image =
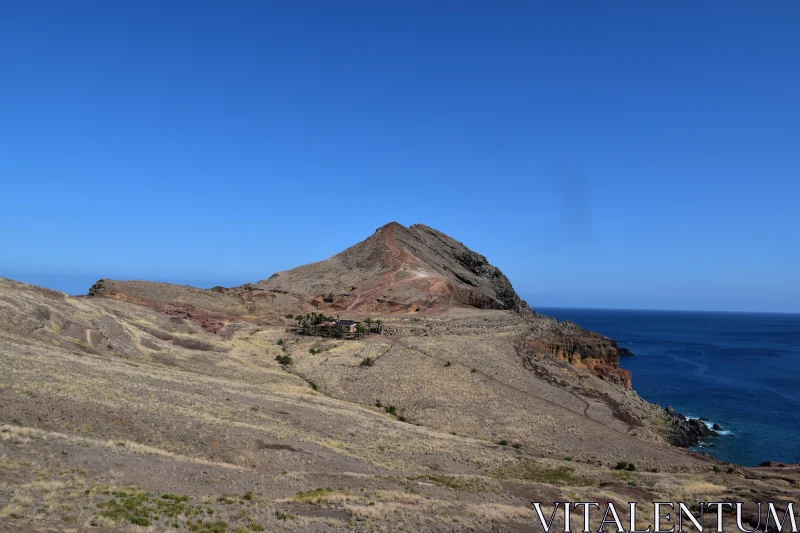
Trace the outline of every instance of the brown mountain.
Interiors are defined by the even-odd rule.
[[[462,243],[428,226],[417,224],[407,227],[393,221],[380,228],[369,238],[325,260],[278,273],[266,280],[234,289],[239,294],[268,292],[295,296],[294,302],[284,300],[284,304],[338,311],[369,312],[435,312],[457,307],[471,307],[485,309],[512,310],[522,315],[533,314],[529,305],[517,295],[508,279],[500,270],[489,263],[486,257],[471,250]]]

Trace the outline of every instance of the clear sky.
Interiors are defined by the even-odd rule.
[[[501,268],[531,305],[679,309],[800,311],[800,2],[390,2],[121,2],[3,2],[0,11],[0,275],[83,294],[97,277],[230,285],[263,279],[277,271],[324,258],[366,237],[385,222],[426,223],[462,241]]]

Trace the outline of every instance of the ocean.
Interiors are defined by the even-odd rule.
[[[718,423],[723,429],[720,436],[706,439],[696,450],[706,452],[721,460],[752,466],[768,461],[795,463],[800,461],[800,314],[738,313],[537,308],[538,312],[564,320],[569,319],[581,326],[617,340],[621,346],[629,348],[636,356],[622,359],[621,366],[632,372],[633,388],[644,398],[688,416],[707,418],[707,424]]]

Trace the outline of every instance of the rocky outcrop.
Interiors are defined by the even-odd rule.
[[[702,437],[716,436],[718,434],[709,428],[704,422],[698,419],[688,418],[681,414],[675,412],[671,407],[667,407],[665,411],[670,429],[667,439],[671,444],[681,447],[692,447],[697,445]]]
[[[616,384],[628,389],[632,389],[632,376],[630,371],[620,368],[602,364],[595,366],[593,372],[600,378]]]
[[[632,351],[627,348],[623,347],[618,347],[618,353],[620,357],[631,357],[635,355]]]
[[[579,368],[583,368],[603,379],[628,389],[632,388],[631,373],[627,370],[620,368],[620,358],[623,354],[627,356],[633,355],[631,351],[619,347],[617,341],[596,333],[583,329],[571,322],[560,322],[552,320],[549,328],[541,334],[529,339],[529,346],[543,354],[548,354]]]

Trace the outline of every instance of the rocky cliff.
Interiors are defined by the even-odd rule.
[[[546,326],[537,334],[528,339],[529,347],[538,353],[553,356],[578,368],[586,369],[601,378],[629,389],[632,387],[630,371],[620,368],[620,357],[634,355],[628,349],[620,348],[617,342],[600,334],[586,330],[569,321],[561,322],[553,319],[549,319]]]

